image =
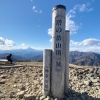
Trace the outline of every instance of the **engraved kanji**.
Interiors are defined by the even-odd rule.
[[[60,33],[62,30],[62,29],[58,27],[56,30],[56,32]]]
[[[56,25],[61,25],[62,21],[63,20],[57,20],[56,23]]]
[[[56,55],[61,55],[61,50],[56,50]]]
[[[61,40],[61,36],[59,35],[57,35],[56,39],[57,41]]]
[[[56,48],[61,48],[61,44],[59,43],[57,43],[56,46]]]

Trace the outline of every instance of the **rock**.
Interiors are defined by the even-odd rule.
[[[56,98],[51,98],[42,96],[42,87],[43,79],[42,75],[41,77],[38,75],[43,73],[39,73],[39,70],[42,70],[42,67],[38,69],[38,67],[31,67],[30,70],[27,69],[27,65],[26,67],[22,68],[21,67],[19,72],[19,68],[14,69],[13,76],[9,74],[10,72],[10,68],[8,69],[2,70],[4,69],[0,69],[0,73],[2,72],[2,74],[0,74],[0,96],[0,100],[25,100],[25,96],[26,98],[26,100],[31,98],[31,96],[35,96],[33,98],[33,100],[59,100]],[[97,71],[94,75],[94,71],[93,68],[92,68],[88,70],[85,68],[83,69],[82,67],[81,69],[77,68],[69,67],[70,74],[70,78],[69,82],[70,92],[66,95],[66,99],[64,95],[64,98],[61,100],[80,100],[84,99],[84,97],[87,99],[84,100],[99,100],[100,96],[100,75],[99,77],[100,71],[100,67],[98,72],[98,69]],[[26,72],[27,73],[29,74],[29,80],[26,76]],[[83,74],[78,74],[82,71]],[[17,83],[14,83],[15,78]],[[22,82],[22,83],[19,82],[21,78]],[[87,92],[88,93],[84,95],[85,92]],[[21,92],[21,91],[26,91],[22,93]],[[32,68],[33,71],[31,71],[31,68]],[[26,70],[24,73],[23,70]],[[90,72],[93,71],[93,73]],[[35,81],[34,79],[35,76]],[[74,90],[71,89],[73,88]],[[29,71],[29,73],[27,72]],[[83,98],[82,96],[84,96]],[[94,99],[95,98],[97,99]]]
[[[44,100],[45,96],[41,96],[40,99],[40,100]]]
[[[35,79],[34,84],[38,84],[40,83],[36,80]]]
[[[50,97],[48,96],[43,100],[50,100]]]
[[[99,81],[98,83],[93,83],[97,86],[100,86],[100,85]]]
[[[26,89],[26,87],[22,84],[21,83],[16,86],[22,91]]]
[[[4,95],[0,95],[0,100],[4,100],[5,99],[1,99],[6,97]]]
[[[25,93],[25,91],[21,91],[17,93],[17,95],[19,98],[23,98],[23,97]]]
[[[0,78],[5,79],[7,78],[7,75],[1,75]]]
[[[77,80],[78,79],[77,76],[73,76],[75,77],[72,79]]]
[[[24,97],[25,100],[35,100],[36,97],[30,94],[25,94]]]
[[[89,81],[84,81],[84,84],[89,85]]]
[[[39,100],[39,99],[38,95],[35,99],[35,100]]]
[[[26,87],[22,85],[23,86],[19,89],[24,90],[26,89]]]
[[[16,88],[17,87],[16,83],[14,86],[13,84],[13,88]]]
[[[6,72],[2,71],[1,70],[0,74],[2,74]]]
[[[91,74],[86,74],[86,75],[89,79],[91,76]]]
[[[91,81],[95,83],[96,83],[100,80],[96,79],[92,79],[90,78]]]
[[[11,92],[9,96],[11,98],[15,98],[15,92]]]
[[[26,83],[27,87],[29,84],[30,83]]]
[[[6,80],[7,79],[2,79],[1,81],[0,79],[0,84],[5,84]]]

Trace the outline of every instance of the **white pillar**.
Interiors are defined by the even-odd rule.
[[[45,96],[49,95],[50,91],[50,77],[51,63],[51,58],[52,50],[50,49],[44,49],[43,54],[43,95]]]
[[[65,32],[65,47],[66,51],[66,55],[65,59],[66,57],[65,64],[65,93],[69,92],[68,91],[69,85],[69,40],[70,32],[71,31],[67,30]]]
[[[58,5],[54,7],[52,11],[52,78],[51,87],[51,91],[53,96],[59,98],[59,99],[63,97],[64,96],[65,88],[64,90],[65,84],[65,54],[66,56],[65,47],[65,25],[66,19],[65,21],[66,16],[65,18],[66,12],[66,7],[62,5]]]

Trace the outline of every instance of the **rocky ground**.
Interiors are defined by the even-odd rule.
[[[42,65],[41,61],[40,63],[27,62],[18,62],[15,64],[20,64],[24,65],[24,67],[10,68],[0,68],[0,100],[58,100],[57,98],[49,97],[50,96],[44,97],[42,94],[42,87],[43,81],[42,83],[43,78]],[[64,94],[66,95],[61,99],[64,100],[100,100],[100,68],[79,68],[70,66],[69,71],[70,71],[69,78],[69,87],[68,94]]]

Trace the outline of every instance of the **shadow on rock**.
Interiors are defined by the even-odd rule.
[[[69,89],[68,93],[65,94],[64,98],[60,99],[63,100],[100,100],[100,98],[96,98],[91,96],[89,96],[87,92],[80,93],[73,90]],[[100,95],[99,94],[99,96],[100,96]]]

